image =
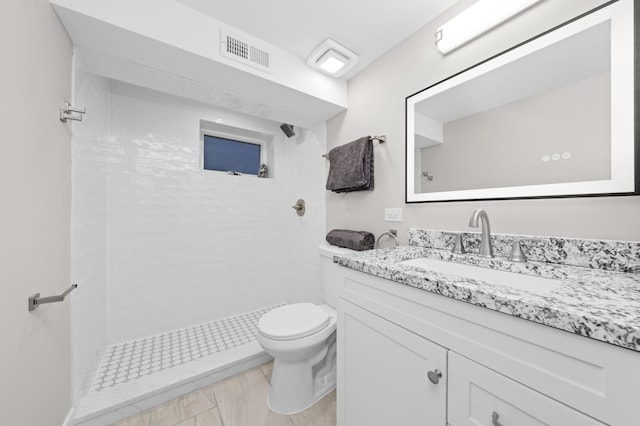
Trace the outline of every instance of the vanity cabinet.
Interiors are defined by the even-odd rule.
[[[604,424],[555,400],[548,397],[453,352],[449,352],[448,397],[449,395],[448,420],[451,426],[465,425],[484,426],[536,426],[559,425],[603,426]]]
[[[338,426],[413,425],[457,426],[478,425],[505,426],[559,425],[638,425],[637,407],[640,397],[640,353],[539,324],[350,269],[344,268],[338,303]],[[427,373],[437,368],[442,375],[437,386],[430,382]]]
[[[343,380],[339,387],[340,399],[348,402],[339,408],[342,425],[388,426],[393,425],[445,425],[446,418],[447,381],[446,377],[447,353],[446,349],[348,302],[340,300],[340,326],[338,330],[338,347],[342,347],[339,367]]]

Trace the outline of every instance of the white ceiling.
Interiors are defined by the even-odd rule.
[[[297,0],[175,0],[286,51],[305,60],[316,46],[327,38],[331,38],[358,54],[360,58],[357,66],[343,77],[348,79],[430,21],[456,2],[458,0],[325,0],[319,1]]]

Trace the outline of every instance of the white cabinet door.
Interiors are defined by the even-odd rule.
[[[532,426],[563,425],[600,426],[604,424],[561,403],[453,352],[449,352],[449,373],[448,377],[449,393],[448,422],[453,426]]]
[[[447,364],[447,353],[446,349],[350,303],[340,298],[338,305],[339,318],[338,329],[338,426],[384,426],[395,425],[410,426],[446,426]],[[436,369],[442,375],[437,378]],[[433,382],[428,378],[429,371]]]

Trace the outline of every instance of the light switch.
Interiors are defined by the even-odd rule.
[[[385,208],[384,220],[390,222],[402,222],[402,208]]]

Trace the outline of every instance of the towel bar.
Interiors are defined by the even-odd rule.
[[[77,284],[72,284],[67,290],[60,295],[41,298],[39,293],[34,294],[28,298],[28,310],[32,311],[39,307],[41,304],[57,302],[63,301],[68,294],[78,286]]]
[[[378,136],[372,136],[371,139],[374,140],[378,140],[380,144],[381,143],[385,143],[386,141],[386,135],[382,135]],[[329,159],[329,155],[327,154],[322,154],[322,157]]]

